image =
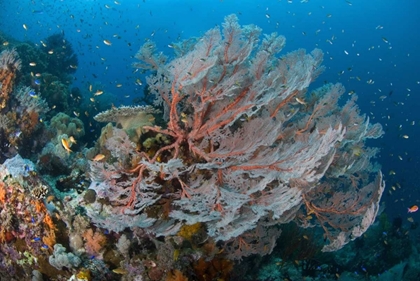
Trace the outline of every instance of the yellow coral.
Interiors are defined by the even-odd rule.
[[[192,236],[196,234],[200,229],[202,225],[200,222],[190,225],[183,225],[179,231],[178,234],[178,236],[180,236],[188,240],[191,240]]]
[[[352,148],[352,155],[358,157],[360,157],[362,155],[363,151],[363,149],[361,147],[357,146],[356,146]]]
[[[32,265],[36,263],[37,263],[37,258],[30,253],[31,252],[25,251],[23,254],[24,258],[21,259],[17,261],[17,264],[22,266],[23,265],[27,264],[28,265]]]
[[[77,280],[84,280],[88,281],[92,280],[92,277],[89,270],[85,269],[82,269],[76,276]]]

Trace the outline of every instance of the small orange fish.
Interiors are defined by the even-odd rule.
[[[106,157],[104,156],[106,155],[100,154],[96,155],[92,160],[95,161],[100,161],[104,159]]]
[[[412,207],[408,208],[408,213],[412,213],[417,212],[419,208],[418,207],[417,205],[413,205]]]
[[[63,146],[65,150],[69,153],[73,151],[70,149],[69,141],[68,143],[67,139],[63,139],[65,138],[61,139],[62,146]]]

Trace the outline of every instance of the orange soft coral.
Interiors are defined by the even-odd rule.
[[[44,220],[43,220],[46,225],[48,225],[49,229],[51,230],[55,230],[56,228],[53,221],[52,217],[47,213],[44,218]]]
[[[94,233],[92,229],[88,229],[83,233],[83,237],[85,241],[85,247],[87,252],[91,255],[95,255],[95,256],[100,254],[107,241],[105,235],[104,235],[100,232],[96,230]]]
[[[6,195],[7,193],[5,184],[2,182],[0,182],[0,203],[5,204],[6,202]]]
[[[53,249],[55,244],[56,244],[56,236],[54,230],[50,229],[42,239],[43,243],[49,247],[51,249]]]

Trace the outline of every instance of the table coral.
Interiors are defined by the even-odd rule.
[[[160,112],[159,111],[150,106],[137,106],[133,107],[129,106],[122,106],[117,108],[115,107],[100,113],[95,116],[94,119],[99,122],[115,122],[119,128],[120,127],[126,131],[132,141],[136,142],[141,135],[143,126],[150,126],[154,124],[154,118],[152,114]]]

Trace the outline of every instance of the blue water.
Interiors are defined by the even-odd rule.
[[[163,1],[118,0],[118,2],[93,0],[30,0],[0,1],[0,30],[21,41],[30,41],[40,45],[41,40],[55,33],[64,33],[67,40],[73,45],[79,61],[78,68],[74,76],[73,86],[79,87],[87,96],[89,84],[100,83],[107,94],[99,97],[104,103],[129,106],[134,98],[142,96],[144,88],[144,75],[135,72],[131,65],[135,61],[134,55],[145,40],[151,39],[157,43],[158,49],[172,55],[172,49],[167,45],[179,40],[201,35],[210,28],[221,23],[226,15],[236,13],[241,24],[255,24],[262,28],[264,33],[278,32],[286,37],[286,46],[283,53],[302,48],[309,50],[319,48],[323,50],[325,71],[311,87],[317,87],[326,81],[343,83],[348,92],[353,91],[359,95],[358,103],[362,111],[368,115],[373,122],[381,122],[386,133],[381,139],[370,141],[369,145],[380,147],[379,162],[385,175],[387,187],[382,200],[386,203],[386,212],[392,217],[401,216],[408,225],[406,218],[410,216],[416,221],[420,221],[420,212],[407,215],[407,208],[420,202],[420,155],[419,151],[420,125],[420,38],[419,34],[420,18],[420,2],[413,0],[400,1],[390,0],[364,0],[282,1],[266,0],[228,1],[171,0]],[[137,78],[143,81],[142,87],[134,83]],[[108,39],[113,45],[103,44]]]

